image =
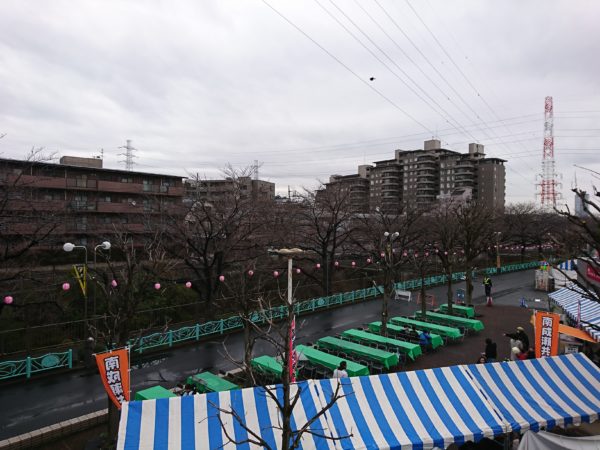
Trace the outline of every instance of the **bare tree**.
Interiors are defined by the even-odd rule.
[[[492,210],[484,205],[474,202],[459,205],[454,209],[457,225],[457,246],[461,248],[460,253],[463,257],[464,269],[466,273],[466,296],[467,304],[472,306],[472,296],[473,290],[472,275],[475,268],[475,261],[482,253],[492,239],[493,235],[493,214]]]
[[[432,237],[435,242],[435,254],[440,261],[446,278],[447,288],[447,301],[449,314],[452,314],[453,295],[452,282],[452,275],[455,268],[460,262],[461,256],[457,250],[460,235],[459,224],[456,214],[457,203],[449,201],[440,203],[439,209],[432,215]]]
[[[158,231],[145,238],[142,252],[132,245],[132,237],[126,232],[116,230],[112,237],[113,246],[121,250],[124,260],[116,262],[106,259],[105,267],[96,271],[96,276],[92,279],[100,295],[100,301],[103,313],[91,326],[92,334],[102,341],[109,348],[124,346],[129,342],[134,345],[144,331],[159,324],[153,323],[145,323],[142,330],[135,326],[140,322],[136,320],[142,303],[147,300],[163,294],[167,284],[172,278],[175,266],[175,261],[166,258],[166,252],[163,246],[163,235]]]
[[[596,280],[588,281],[591,277],[600,275],[600,259],[598,255],[600,248],[600,203],[597,193],[595,197],[589,198],[586,193],[580,189],[572,190],[583,204],[584,214],[580,216],[572,213],[569,208],[558,213],[568,221],[568,226],[563,229],[562,233],[554,233],[550,235],[554,243],[558,245],[561,256],[565,258],[579,257],[582,264],[575,267],[577,274],[574,278],[562,271],[565,276],[576,286],[585,293],[588,299],[600,303],[600,284]]]
[[[317,276],[309,272],[305,273],[309,278],[313,278],[320,284],[323,295],[330,295],[332,286],[332,277],[335,261],[339,250],[353,233],[352,212],[349,199],[349,191],[336,186],[330,186],[326,189],[321,189],[314,192],[305,192],[302,203],[295,216],[300,232],[300,238],[295,242],[285,242],[309,251],[314,255],[314,260],[322,269]]]
[[[197,176],[188,182],[188,202],[183,221],[173,220],[169,229],[169,250],[172,255],[181,259],[191,271],[197,281],[193,287],[205,302],[210,315],[214,310],[214,301],[220,288],[219,277],[230,269],[253,259],[256,255],[265,251],[263,240],[265,232],[265,220],[269,218],[265,210],[268,206],[248,196],[244,188],[249,180],[248,169],[239,171],[229,168],[226,172],[226,178],[219,188]]]
[[[244,378],[248,386],[254,386],[256,382],[251,363],[255,344],[265,332],[262,328],[257,329],[256,321],[260,314],[261,308],[264,309],[266,305],[271,305],[272,291],[266,289],[267,282],[273,275],[257,267],[258,261],[253,261],[230,272],[229,276],[223,282],[224,286],[221,293],[235,308],[242,324],[244,347],[243,356],[241,362],[235,359],[226,351],[229,360],[244,373]]]
[[[281,433],[277,447],[285,450],[299,448],[303,435],[315,435],[330,440],[340,440],[350,436],[334,436],[326,430],[314,430],[311,426],[322,417],[334,405],[337,400],[346,396],[340,392],[340,383],[330,397],[326,399],[326,404],[303,424],[297,424],[296,429],[292,427],[292,415],[300,400],[305,385],[301,383],[297,384],[293,378],[298,358],[293,344],[295,336],[295,318],[296,302],[292,291],[293,287],[289,282],[286,290],[279,289],[277,303],[281,304],[281,310],[285,313],[282,321],[263,312],[272,310],[273,303],[266,301],[266,296],[259,296],[259,311],[262,311],[261,321],[247,317],[244,318],[254,330],[258,337],[270,343],[276,356],[282,363],[283,368],[281,384],[274,386],[264,386],[263,391],[265,396],[274,402],[279,413],[280,422],[272,427]],[[268,449],[276,450],[261,437],[260,430],[251,429],[240,412],[231,407],[227,408],[213,405],[219,412],[218,418],[229,442],[239,445],[250,443]],[[230,435],[221,415],[229,416],[247,432],[248,437],[243,441],[236,440],[234,436]],[[288,263],[288,271],[292,264]],[[277,391],[281,391],[281,399]]]
[[[381,330],[383,335],[387,335],[388,309],[389,301],[395,293],[395,283],[399,280],[402,269],[411,265],[408,256],[411,251],[411,247],[417,244],[419,236],[416,226],[421,215],[417,210],[403,209],[396,213],[390,213],[378,208],[373,213],[361,216],[356,219],[357,227],[353,241],[357,247],[368,254],[376,254],[373,259],[374,265],[368,265],[362,268],[371,278],[372,284],[377,285],[375,276],[381,274],[383,279],[382,322]]]

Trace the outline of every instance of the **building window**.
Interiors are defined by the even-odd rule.
[[[121,177],[120,180],[121,183],[133,183],[133,178],[131,177]]]

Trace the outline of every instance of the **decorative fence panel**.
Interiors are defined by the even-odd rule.
[[[14,361],[6,361],[0,362],[0,380],[12,378],[25,375],[28,379],[33,374],[62,367],[72,368],[72,351],[70,348],[68,351],[60,353],[50,353],[36,357],[28,357],[22,360]]]
[[[141,353],[148,349],[165,346],[171,346],[177,343],[194,340],[235,330],[242,327],[242,320],[238,315],[227,318],[208,322],[143,336],[134,342],[129,343],[134,351]],[[33,374],[62,367],[72,368],[72,349],[62,353],[50,353],[37,357],[28,357],[22,360],[0,362],[0,380],[7,379],[24,375],[28,378]],[[295,307],[295,314],[301,314],[379,296],[383,293],[383,286],[374,286],[368,288],[311,299],[299,302]],[[427,287],[446,283],[447,275],[436,275],[420,279],[408,280],[394,284],[396,289],[407,290],[420,288],[422,281]],[[287,307],[283,305],[265,310],[255,312],[250,316],[253,322],[259,324],[271,320],[280,320],[287,315]],[[499,271],[494,267],[484,269],[486,274],[506,273],[534,268],[540,266],[538,261],[502,266]],[[462,280],[465,276],[465,272],[452,273],[452,281]]]

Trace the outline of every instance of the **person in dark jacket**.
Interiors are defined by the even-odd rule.
[[[506,333],[505,336],[522,342],[522,350],[528,351],[527,350],[529,349],[530,345],[528,337],[523,328],[523,327],[517,327],[516,329],[516,333]]]
[[[483,285],[485,290],[486,300],[486,306],[492,306],[492,296],[491,292],[492,288],[492,282],[491,278],[487,275],[485,275],[483,279]]]
[[[486,341],[485,352],[486,362],[491,363],[496,361],[497,359],[497,347],[496,343],[491,340],[490,338],[486,338],[485,343]]]

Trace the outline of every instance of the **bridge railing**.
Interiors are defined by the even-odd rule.
[[[65,352],[55,353],[48,353],[44,355],[36,357],[28,357],[21,360],[0,362],[0,380],[23,376],[29,377],[33,374],[59,368],[72,368],[72,350],[70,349]]]
[[[156,333],[142,337],[131,346],[139,354],[149,349],[166,345],[171,346],[176,343],[192,340],[198,340],[213,335],[220,334],[242,328],[243,322],[239,315],[227,318],[208,322],[161,333]],[[320,297],[298,302],[295,306],[295,313],[299,315],[338,306],[379,296],[383,291],[383,286],[379,285],[363,289]],[[405,290],[418,289],[423,281],[426,287],[445,283],[447,279],[446,275],[434,275],[423,279],[419,278],[404,281],[395,284],[396,289]],[[266,319],[275,320],[283,319],[287,314],[286,306],[278,306],[255,313],[250,318],[255,324],[264,323]],[[533,268],[539,266],[539,261],[508,265],[500,267],[500,273],[504,273]],[[464,279],[466,272],[457,272],[452,274],[452,281],[458,281]],[[497,274],[497,269],[493,267],[485,269],[486,274]]]
[[[199,340],[209,336],[218,335],[242,328],[243,322],[240,316],[232,316],[227,318],[150,334],[128,343],[132,349],[140,354],[149,349],[166,346],[170,347],[178,343],[195,340]],[[50,353],[37,357],[28,357],[21,360],[0,362],[0,380],[21,376],[29,378],[32,374],[63,367],[72,368],[72,349],[61,353]],[[381,296],[384,288],[380,285],[348,292],[334,294],[330,296],[320,297],[298,302],[295,306],[295,313],[299,315]],[[396,289],[404,290],[419,289],[422,283],[429,287],[445,283],[447,279],[446,275],[434,275],[422,279],[418,278],[404,281],[395,284]],[[252,313],[250,317],[253,322],[259,324],[271,320],[280,320],[286,316],[288,309],[284,306],[277,306],[272,308]],[[504,273],[530,269],[540,266],[538,260],[533,262],[513,264],[502,266],[499,272]],[[465,276],[465,272],[452,273],[452,281],[462,280]],[[494,267],[484,269],[486,274],[495,274],[499,271]]]

